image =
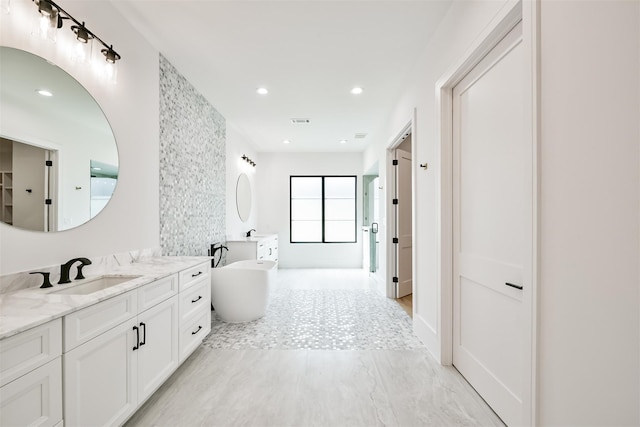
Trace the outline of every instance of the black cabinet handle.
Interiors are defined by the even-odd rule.
[[[193,277],[191,278],[196,277],[200,275],[204,273],[201,271],[197,272],[199,273],[193,274],[190,276]]]
[[[201,299],[202,299],[202,296],[197,296],[199,297],[191,301],[193,303],[195,303]]]
[[[133,330],[137,331],[136,332],[136,344],[133,348],[133,352],[134,351],[138,349],[139,349],[139,329],[136,325],[135,327],[134,325]]]
[[[524,288],[520,285],[513,284],[508,282],[505,282],[505,285],[521,290]]]
[[[141,321],[140,325],[143,329],[143,336],[142,340],[139,345],[140,347],[144,345],[145,345],[146,341],[146,324],[142,322]]]
[[[202,326],[198,326],[198,329],[196,331],[192,332],[192,335],[194,335],[198,333],[202,328]]]

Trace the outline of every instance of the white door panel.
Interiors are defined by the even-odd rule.
[[[523,390],[524,328],[522,290],[506,284],[522,286],[525,249],[525,210],[528,202],[525,198],[525,178],[524,97],[522,31],[519,23],[454,89],[453,165],[454,177],[454,337],[453,362],[456,367],[508,425],[517,425],[523,422]]]
[[[397,266],[398,280],[396,292],[396,298],[400,298],[412,293],[412,193],[411,170],[411,153],[399,148],[395,150],[396,159],[398,162],[396,173],[397,180],[396,184],[397,198],[399,201],[397,207],[397,235],[398,239],[397,250]]]

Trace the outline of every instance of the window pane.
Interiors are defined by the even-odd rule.
[[[356,240],[355,231],[355,221],[325,221],[325,242],[353,242]]]
[[[322,220],[322,203],[321,199],[292,199],[291,202],[291,220]]]
[[[322,177],[291,177],[291,199],[300,198],[322,198]]]
[[[322,221],[291,221],[291,242],[322,242]]]
[[[351,198],[355,199],[355,177],[325,177],[325,198]]]
[[[326,199],[325,202],[325,220],[348,220],[352,221],[355,220],[355,199]]]

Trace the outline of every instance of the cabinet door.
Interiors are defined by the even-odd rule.
[[[136,408],[137,402],[137,349],[137,334],[134,328],[138,326],[134,318],[119,325],[97,337],[77,347],[64,355],[64,373],[65,395],[64,407],[65,427],[80,426],[95,426],[118,425],[125,421]]]
[[[178,329],[179,303],[178,294],[142,313],[138,317],[138,326],[140,330],[140,347],[138,353],[138,398],[140,404],[159,387],[173,372],[179,364],[178,342]]]
[[[0,426],[54,426],[62,420],[62,394],[61,363],[60,356],[48,363],[28,373],[0,388]]]

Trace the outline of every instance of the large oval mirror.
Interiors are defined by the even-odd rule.
[[[71,76],[55,65],[36,55],[14,48],[0,46],[0,222],[33,231],[61,231],[79,226],[97,215],[109,201],[116,186],[118,175],[118,155],[114,135],[104,114],[92,96]]]
[[[237,210],[240,218],[244,223],[248,220],[251,212],[252,198],[250,182],[248,176],[244,173],[240,174],[237,182],[236,193],[236,198]]]

